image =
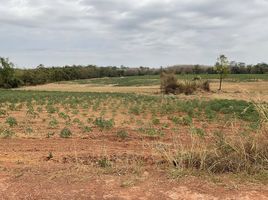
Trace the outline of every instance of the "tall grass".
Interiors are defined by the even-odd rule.
[[[171,73],[162,72],[160,77],[161,81],[161,92],[165,94],[179,94],[183,93],[187,95],[193,94],[196,91],[200,90],[207,91],[207,92],[210,91],[210,85],[208,80],[204,81],[200,79],[194,80],[180,80],[179,82],[175,74],[171,72]]]
[[[246,173],[251,175],[261,173],[268,170],[268,130],[267,132],[268,123],[267,117],[268,109],[267,104],[254,103],[255,107],[260,116],[259,123],[261,124],[260,129],[250,134],[246,135],[234,133],[227,133],[217,132],[206,138],[200,137],[196,135],[191,135],[191,140],[189,144],[180,144],[176,138],[174,138],[173,147],[168,148],[161,146],[156,149],[166,161],[173,167],[180,170],[192,170],[205,171],[211,173]]]

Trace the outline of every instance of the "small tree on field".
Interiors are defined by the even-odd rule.
[[[223,78],[225,78],[229,71],[229,62],[226,56],[224,55],[220,55],[217,59],[217,61],[215,65],[216,72],[220,75],[219,76],[220,81],[219,90],[223,89],[222,88],[222,82]]]

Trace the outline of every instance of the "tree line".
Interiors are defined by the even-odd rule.
[[[0,87],[5,88],[13,88],[22,86],[37,85],[61,81],[67,81],[81,79],[99,78],[106,77],[140,76],[145,75],[160,75],[163,69],[164,68],[153,68],[145,67],[131,68],[123,66],[117,67],[115,66],[101,67],[93,65],[81,66],[83,65],[77,65],[58,67],[45,67],[44,65],[40,65],[33,69],[24,69],[16,68],[13,63],[9,61],[9,59],[0,57]],[[198,65],[178,65],[174,66],[166,67],[165,69],[171,70],[178,74],[214,74],[219,73],[215,67]],[[256,65],[240,66],[229,66],[230,73],[237,74],[261,74],[268,73],[268,64],[264,63],[261,63]]]

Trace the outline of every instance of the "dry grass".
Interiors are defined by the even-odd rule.
[[[234,82],[227,82],[223,84],[223,91],[219,93],[218,90],[218,83],[212,82],[210,84],[211,93],[200,93],[189,96],[181,96],[178,98],[184,98],[188,99],[191,98],[226,99],[235,99],[251,101],[253,99],[257,99],[261,97],[262,101],[268,102],[268,82],[242,82],[238,83]],[[56,91],[79,92],[100,92],[123,93],[129,93],[150,94],[159,94],[160,90],[158,85],[152,86],[128,87],[116,87],[107,85],[103,86],[99,86],[91,84],[61,84],[54,83],[45,85],[33,86],[20,88],[17,90],[22,90],[45,91]]]
[[[161,84],[160,89],[161,87],[161,93],[168,94],[181,94],[190,95],[199,90],[210,92],[210,85],[209,81],[202,81],[202,80],[197,78],[197,79],[191,81],[189,80],[181,80],[179,81],[174,73],[170,73],[162,72],[161,75],[160,80],[161,78]]]
[[[157,150],[164,159],[173,167],[181,171],[188,170],[192,170],[205,171],[211,173],[245,173],[251,175],[266,172],[268,171],[268,134],[267,127],[268,129],[267,119],[268,109],[267,104],[259,103],[255,103],[256,110],[258,111],[261,118],[259,122],[261,125],[259,130],[247,135],[234,133],[235,134],[226,134],[221,132],[217,132],[205,138],[199,135],[192,135],[190,145],[187,145],[176,142],[180,140],[174,139],[173,147],[169,148],[163,146],[158,146]]]

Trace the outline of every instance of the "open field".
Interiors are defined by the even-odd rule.
[[[105,85],[124,86],[146,86],[159,85],[160,83],[160,79],[159,75],[147,75],[143,76],[137,76],[121,77],[99,78],[95,79],[77,80],[73,81],[61,82],[59,83],[66,84],[90,84],[101,85],[101,86]],[[228,82],[249,82],[264,81],[268,81],[268,74],[230,74],[226,77],[225,81]],[[213,81],[213,82],[217,81],[218,77],[219,77],[218,74],[201,74],[197,75],[191,74],[186,74],[182,75],[177,75],[178,80],[191,80],[196,77],[199,77],[203,79],[207,79]]]
[[[245,100],[249,101],[254,100],[261,99],[264,101],[268,102],[268,81],[258,81],[254,82],[223,82],[223,92],[218,92],[219,83],[215,82],[211,83],[211,93],[201,93],[195,94],[188,96],[183,95],[179,95],[178,98],[183,99],[192,99],[196,98],[213,99],[228,99]],[[32,86],[27,87],[19,88],[19,90],[47,91],[55,91],[78,92],[90,92],[127,93],[132,93],[152,95],[160,95],[160,89],[159,85],[143,86],[122,86],[118,87],[111,85],[107,85],[85,84],[74,84],[71,82],[66,82],[64,83],[53,83],[44,85]]]
[[[115,78],[107,78],[62,82],[36,86],[25,87],[14,90],[0,90],[0,149],[1,155],[0,162],[2,171],[0,175],[0,188],[5,198],[48,199],[54,198],[75,199],[206,199],[220,198],[241,199],[268,199],[268,165],[267,120],[262,116],[267,116],[268,88],[267,76],[233,76],[225,80],[222,91],[218,92],[218,84],[213,74],[208,76],[211,82],[211,92],[198,92],[192,95],[161,96],[159,86],[159,76]],[[186,75],[179,78],[191,80],[195,75]],[[22,188],[18,192],[15,188]],[[31,183],[26,186],[24,182]]]
[[[174,96],[166,96],[135,93],[111,93],[111,86],[109,92],[104,93],[101,89],[108,87],[95,87],[100,89],[96,93],[89,92],[65,92],[63,87],[62,92],[18,91],[0,90],[0,168],[0,195],[7,199],[165,199],[213,199],[217,198],[242,199],[268,199],[267,124],[267,104],[260,102],[256,105],[252,102],[211,98],[207,99],[191,97],[178,98]],[[51,90],[50,85],[36,86],[36,90]],[[267,82],[239,83],[240,84],[263,84]],[[52,84],[52,86],[61,86],[65,87],[65,84]],[[66,84],[67,88],[71,88],[72,84]]]

